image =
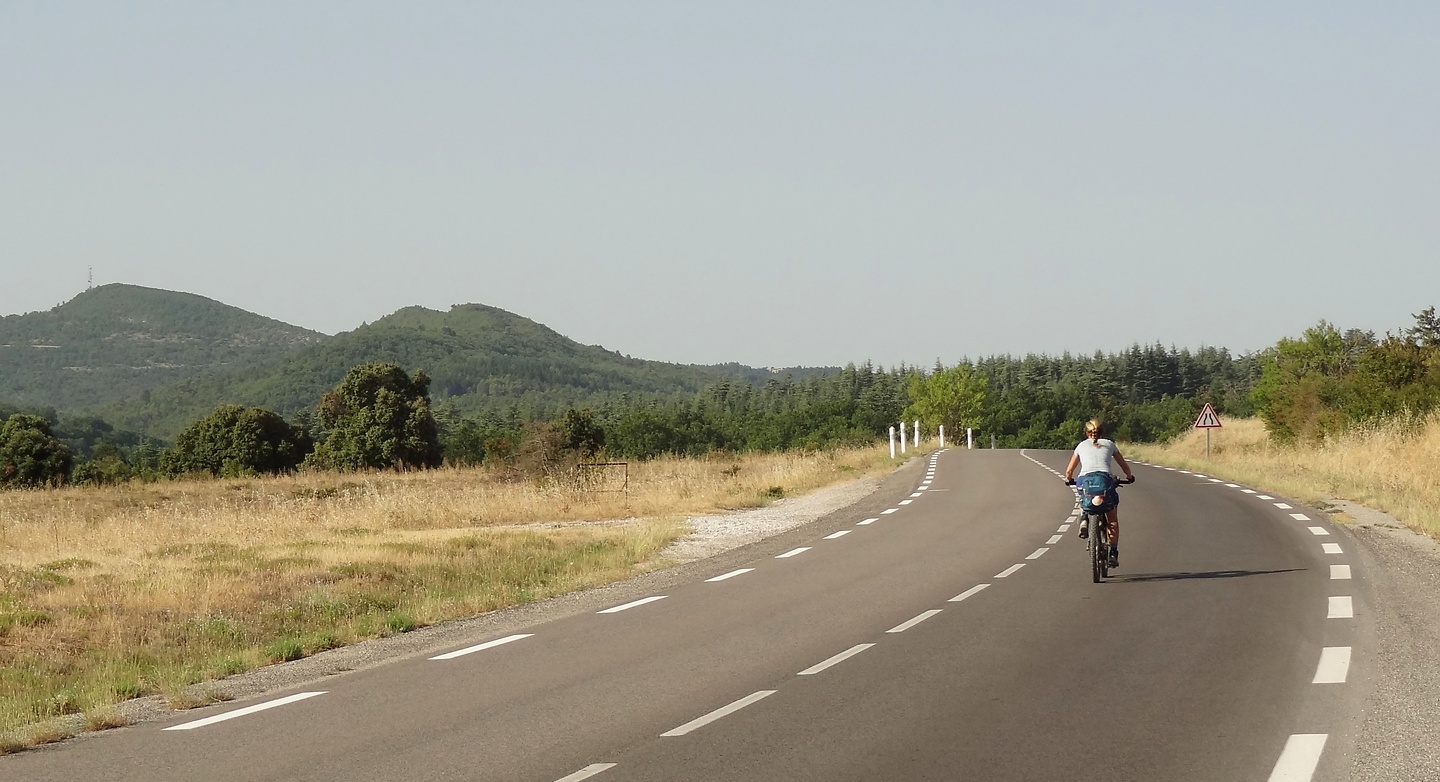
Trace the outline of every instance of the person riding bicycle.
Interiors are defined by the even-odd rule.
[[[1128,481],[1133,482],[1134,476],[1128,464],[1114,442],[1103,437],[1102,424],[1094,418],[1085,424],[1086,440],[1077,445],[1064,473],[1066,483],[1074,485],[1078,467],[1080,477],[1095,473],[1104,473],[1113,482],[1112,461],[1120,465]],[[1118,519],[1118,494],[1112,485],[1107,494],[1108,503],[1112,508],[1105,514],[1110,544],[1110,558],[1109,567],[1118,567],[1119,524]],[[1088,537],[1088,525],[1081,523],[1079,535],[1082,539]]]

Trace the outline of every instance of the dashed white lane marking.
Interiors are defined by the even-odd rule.
[[[1225,486],[1229,488],[1240,488],[1240,486],[1236,484],[1230,483],[1226,483]]]
[[[706,580],[707,583],[719,582],[727,580],[749,572],[753,572],[754,568],[743,568],[721,575]]]
[[[1323,543],[1322,546],[1323,553],[1328,554],[1335,555],[1344,553],[1340,545],[1335,543]]]
[[[898,505],[902,506],[906,506],[914,502],[910,498],[905,500],[901,500]]]
[[[868,518],[858,522],[858,525],[869,525],[879,520],[878,518]]]
[[[811,547],[800,547],[784,553],[775,557],[776,559],[793,557],[811,549]]]
[[[1011,566],[995,576],[995,578],[1006,578],[1013,574],[1025,566],[1024,563],[1019,563]]]
[[[979,584],[948,600],[947,602],[961,602],[977,594],[990,586],[989,584]]]
[[[922,496],[922,491],[918,491],[916,492],[911,494],[910,497],[913,498],[917,498],[921,496]]]
[[[1258,493],[1255,490],[1251,489],[1242,489],[1242,492],[1248,494],[1254,494]]]
[[[1180,472],[1182,474],[1193,474],[1188,471],[1182,470],[1177,471]]]
[[[1198,473],[1192,473],[1196,478],[1201,479],[1206,479],[1209,477]]]
[[[1035,560],[1039,558],[1051,549],[1043,547],[1038,549],[1034,552],[1026,557],[1027,560]]]
[[[599,614],[612,614],[617,613],[650,603],[664,599],[668,596],[662,595],[658,596],[653,596],[634,601],[597,612]]]
[[[1063,538],[1063,534],[1056,534],[1047,541],[1047,545],[1054,545],[1060,542]]]
[[[841,530],[826,536],[822,539],[829,540],[834,540],[849,534],[853,530]]]
[[[437,656],[428,658],[433,661],[441,661],[454,659],[474,653],[518,641],[533,636],[533,634],[518,634],[494,640]]]
[[[797,675],[805,676],[814,675],[819,673],[874,646],[874,642],[873,643],[859,644],[845,651],[800,672]]]
[[[1274,502],[1273,505],[1278,508],[1288,510],[1292,508],[1292,506],[1286,503],[1282,502]]]
[[[942,612],[941,609],[933,609],[925,612],[887,631],[888,634],[901,633]]]
[[[163,729],[169,731],[190,730],[245,716],[259,712],[326,694],[325,690],[317,692],[304,692],[229,712]]]
[[[1314,535],[1319,536],[1328,536],[1330,533],[1322,527],[1312,526],[1308,527],[1309,531]]]
[[[1064,524],[1059,527],[1057,531],[1061,533],[1065,533],[1068,532],[1072,525],[1068,524]]]
[[[1222,479],[1211,478],[1210,477],[1209,482],[1216,483],[1223,483]]]
[[[1329,734],[1295,734],[1290,736],[1280,757],[1267,782],[1310,782],[1321,757]]]
[[[618,765],[613,763],[600,763],[598,764],[593,764],[560,779],[556,782],[581,782]]]
[[[762,690],[745,697],[665,733],[659,734],[663,737],[676,737],[685,735],[697,729],[757,702],[771,695],[775,694],[776,690]]]
[[[1346,683],[1351,659],[1351,647],[1323,647],[1322,654],[1312,683],[1320,684]]]
[[[1268,495],[1257,495],[1258,499],[1269,501],[1275,499]]]
[[[1350,580],[1352,577],[1350,565],[1336,565],[1332,564],[1330,567],[1330,579],[1335,580]]]
[[[1327,618],[1332,619],[1345,619],[1354,618],[1353,598],[1350,596],[1331,596],[1328,600],[1328,613]]]
[[[886,510],[882,511],[882,515],[887,515],[895,513],[898,511],[898,508],[891,508]]]
[[[1306,514],[1300,513],[1293,513],[1289,515],[1293,519],[1301,521],[1307,521],[1311,520]]]

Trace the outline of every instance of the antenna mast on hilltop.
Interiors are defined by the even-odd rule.
[[[88,267],[87,282],[87,290],[93,289],[93,266]]]

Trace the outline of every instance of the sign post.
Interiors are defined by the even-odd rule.
[[[1211,404],[1207,402],[1201,412],[1194,425],[1194,428],[1203,428],[1206,432],[1206,458],[1209,459],[1211,454],[1211,430],[1223,428],[1218,415]]]

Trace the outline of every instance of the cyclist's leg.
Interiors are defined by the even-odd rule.
[[[1107,529],[1109,541],[1112,546],[1118,546],[1119,534],[1118,508],[1110,510],[1106,515]]]

